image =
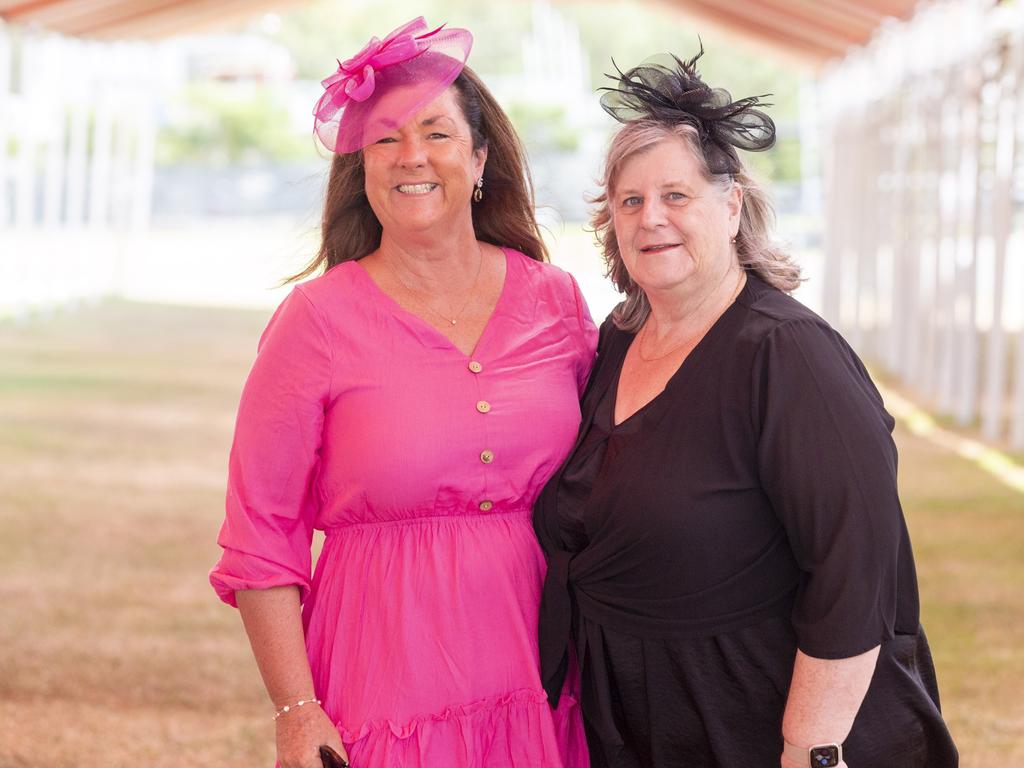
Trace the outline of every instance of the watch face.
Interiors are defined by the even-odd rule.
[[[835,745],[827,745],[810,748],[810,764],[815,768],[829,768],[839,765],[839,748]]]

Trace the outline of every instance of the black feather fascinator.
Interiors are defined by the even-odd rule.
[[[697,130],[704,148],[710,171],[715,174],[737,174],[741,167],[736,150],[761,151],[771,148],[775,142],[775,123],[761,108],[771,105],[761,101],[767,94],[749,97],[733,101],[729,92],[720,88],[712,88],[704,83],[696,69],[696,62],[705,53],[702,46],[700,52],[687,62],[672,54],[660,54],[623,73],[615,64],[617,75],[607,75],[617,85],[598,89],[605,91],[600,100],[602,108],[619,122],[625,123],[643,119],[671,125],[682,123],[690,124]]]

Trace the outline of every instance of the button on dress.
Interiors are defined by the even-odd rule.
[[[242,395],[230,461],[226,516],[218,541],[224,550],[210,580],[223,601],[235,605],[235,590],[294,585],[300,588],[307,648],[316,692],[357,768],[579,767],[589,764],[572,678],[567,682],[560,705],[552,711],[541,683],[536,643],[538,605],[546,565],[531,526],[531,508],[541,488],[563,460],[575,438],[580,418],[578,399],[592,362],[597,334],[575,282],[565,272],[504,248],[507,268],[502,293],[474,352],[467,357],[431,326],[385,295],[358,262],[346,262],[295,288],[270,320]],[[326,531],[325,543],[311,578],[311,539],[314,528]]]

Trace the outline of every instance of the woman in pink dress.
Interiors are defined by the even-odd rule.
[[[210,578],[221,599],[239,608],[276,715],[278,760],[282,768],[320,768],[319,746],[327,745],[357,768],[586,767],[586,748],[572,684],[552,711],[538,675],[537,615],[545,564],[531,526],[531,508],[539,491],[570,449],[580,418],[578,396],[591,367],[596,331],[573,278],[550,265],[533,218],[532,192],[521,146],[505,114],[465,63],[472,39],[464,29],[433,30],[418,19],[368,46],[328,79],[316,112],[316,133],[335,154],[325,202],[322,248],[303,277],[323,269],[325,274],[297,285],[269,322],[241,399],[230,461],[226,517],[218,540],[224,551]],[[325,530],[325,545],[310,578],[312,530]]]

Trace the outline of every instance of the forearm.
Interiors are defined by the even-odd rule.
[[[871,681],[879,651],[877,646],[863,654],[845,659],[831,660],[813,658],[797,650],[791,684],[783,721],[783,735],[786,741],[800,747],[826,743],[842,743],[848,735]]]
[[[312,698],[314,692],[312,678],[305,646],[298,587],[287,586],[260,590],[246,590],[236,592],[237,603],[252,649],[269,696],[277,709],[302,699]]]

